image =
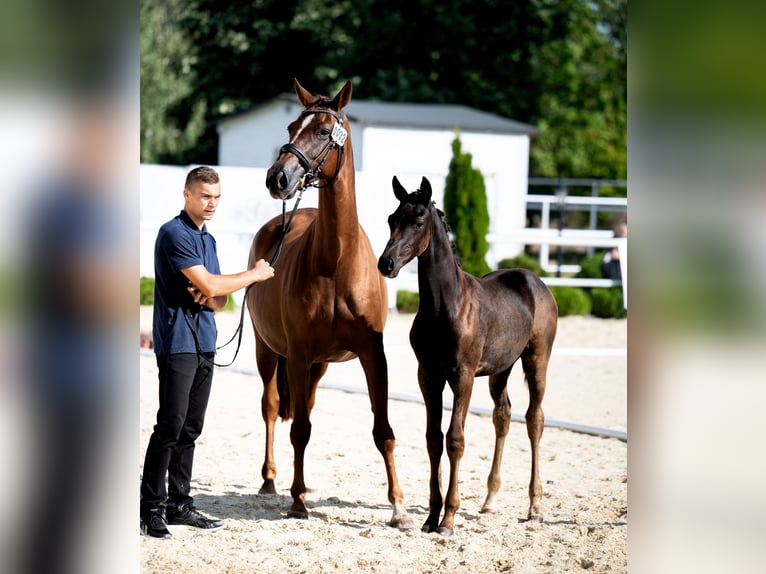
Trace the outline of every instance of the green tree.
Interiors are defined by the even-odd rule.
[[[444,201],[445,218],[454,234],[456,250],[464,270],[479,277],[490,271],[485,259],[489,246],[486,237],[490,224],[484,179],[480,171],[472,166],[472,154],[462,152],[459,135],[457,131],[452,144],[453,157],[450,162],[448,174],[445,182]]]
[[[196,51],[181,27],[181,21],[191,10],[183,0],[169,0],[165,2],[141,0],[140,9],[141,90],[140,127],[141,161],[148,163],[167,161],[178,163],[183,154],[194,147],[205,128],[206,101],[198,95],[199,79],[195,70]]]
[[[539,176],[596,177],[624,179],[627,169],[626,140],[626,0],[531,0],[521,3],[511,0],[275,0],[222,4],[213,0],[142,1],[142,150],[148,143],[160,149],[159,156],[180,163],[217,161],[216,121],[224,115],[240,112],[290,90],[294,76],[310,89],[332,94],[349,78],[354,84],[354,99],[461,104],[539,126],[541,135],[532,139],[530,174]],[[163,17],[160,22],[167,25],[167,47],[146,42],[144,8],[148,5]],[[153,140],[143,133],[148,124]],[[198,123],[204,105],[204,122]],[[144,112],[155,114],[145,121]]]

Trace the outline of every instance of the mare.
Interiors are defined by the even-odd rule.
[[[454,253],[443,214],[433,203],[430,182],[424,177],[418,190],[409,194],[394,176],[393,185],[394,193],[400,204],[388,220],[391,236],[378,262],[378,268],[385,277],[395,277],[403,265],[418,257],[419,306],[410,331],[410,342],[418,361],[418,382],[427,410],[426,437],[430,468],[429,513],[422,530],[450,536],[454,527],[454,516],[459,507],[458,470],[465,446],[464,428],[475,376],[488,376],[490,393],[494,403],[492,418],[495,430],[494,456],[487,483],[487,495],[480,512],[494,512],[493,503],[501,485],[501,468],[503,449],[511,417],[511,407],[507,392],[507,381],[513,365],[520,357],[529,389],[530,399],[526,417],[527,432],[531,446],[531,472],[528,519],[541,521],[542,486],[539,478],[538,449],[545,421],[541,404],[545,389],[547,367],[557,327],[558,311],[556,302],[547,286],[534,273],[521,269],[496,270],[479,279],[463,271]],[[444,500],[441,493],[440,462],[445,442],[441,427],[443,409],[442,396],[446,380],[455,394],[451,419],[446,438],[446,447],[450,465],[449,485]],[[444,515],[440,523],[438,518],[444,506]]]
[[[266,444],[260,493],[275,494],[274,432],[276,419],[291,420],[290,438],[294,451],[294,468],[291,492],[293,501],[288,517],[309,518],[305,503],[304,456],[311,434],[310,415],[315,402],[317,388],[330,363],[359,359],[365,375],[373,416],[373,441],[383,457],[388,483],[388,499],[394,507],[390,526],[410,528],[413,522],[406,513],[394,461],[395,437],[388,419],[388,368],[382,340],[387,314],[387,292],[384,278],[379,274],[370,242],[358,219],[355,191],[355,172],[350,129],[343,110],[351,100],[352,86],[348,81],[333,99],[322,95],[313,96],[294,79],[294,89],[303,111],[288,127],[289,143],[283,145],[277,158],[267,172],[266,185],[272,197],[286,201],[311,184],[318,188],[318,208],[293,209],[288,232],[283,236],[283,217],[277,216],[265,223],[254,237],[249,256],[249,267],[262,257],[268,260],[278,255],[273,279],[251,285],[245,297],[254,329],[257,368],[264,385],[261,408],[266,427]]]

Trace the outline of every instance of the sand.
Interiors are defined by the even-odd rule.
[[[390,421],[397,438],[396,465],[408,512],[417,528],[404,531],[386,526],[392,514],[382,459],[372,441],[372,416],[359,361],[331,365],[322,382],[312,416],[312,438],[306,451],[307,520],[288,519],[293,454],[289,439],[289,423],[276,423],[277,495],[259,495],[264,446],[264,426],[260,413],[261,382],[255,371],[253,333],[247,317],[241,351],[231,367],[217,369],[204,430],[197,444],[192,490],[198,509],[227,521],[222,529],[207,532],[183,526],[169,526],[173,539],[162,540],[141,536],[141,573],[308,573],[345,572],[363,573],[608,572],[627,572],[627,441],[554,427],[546,428],[541,443],[541,477],[545,491],[542,523],[527,523],[530,452],[525,425],[513,422],[505,447],[501,489],[494,514],[481,514],[495,433],[489,416],[471,413],[466,422],[466,447],[460,470],[460,505],[452,537],[422,533],[420,527],[427,516],[429,468],[425,443],[425,408],[419,401],[415,360],[406,338],[414,315],[392,313],[384,335],[390,374]],[[548,375],[548,386],[543,404],[547,419],[627,432],[627,320],[562,317]],[[156,364],[150,352],[141,352],[139,474],[157,408]],[[525,412],[528,396],[519,365],[510,378],[509,391],[514,415]],[[226,342],[237,328],[239,311],[218,313],[219,341]],[[479,412],[491,407],[486,378],[477,378],[471,405]],[[141,328],[151,330],[151,308],[141,308]],[[228,363],[234,354],[234,342],[219,353],[218,362]],[[448,467],[445,455],[441,468],[445,485]]]

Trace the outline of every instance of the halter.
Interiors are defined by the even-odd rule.
[[[280,149],[280,153],[293,153],[306,172],[300,181],[300,191],[311,186],[319,187],[318,183],[313,182],[322,170],[336,144],[339,148],[339,154],[335,173],[329,181],[328,185],[337,178],[343,158],[344,144],[348,133],[343,126],[345,117],[332,110],[317,109],[319,110],[303,110],[301,117],[308,115],[322,113],[332,115],[337,121],[331,133],[329,141],[315,157],[311,160],[293,143],[284,144]]]

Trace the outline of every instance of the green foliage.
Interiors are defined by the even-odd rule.
[[[550,288],[557,302],[559,311],[559,316],[578,315],[587,315],[591,313],[591,300],[582,288],[566,286],[552,286]]]
[[[154,299],[154,286],[155,282],[153,278],[141,277],[140,280],[140,305],[153,305]]]
[[[627,316],[627,311],[624,307],[622,287],[613,287],[609,288],[591,288],[590,296],[592,303],[592,314],[597,317],[604,318],[623,318]]]
[[[491,271],[485,259],[489,246],[486,236],[489,231],[489,217],[484,180],[481,172],[473,167],[471,154],[462,152],[458,133],[452,143],[453,156],[450,162],[448,174],[445,182],[444,201],[445,218],[453,233],[457,254],[465,271],[479,277]]]
[[[179,164],[184,153],[194,148],[205,129],[206,101],[198,92],[199,81],[195,66],[197,62],[197,48],[182,27],[183,20],[191,14],[190,4],[183,0],[169,0],[165,2],[141,0],[140,9],[140,91],[141,95],[140,118],[141,162],[154,163],[170,159]]]
[[[531,271],[540,277],[544,277],[548,275],[542,268],[537,258],[523,253],[515,257],[502,259],[497,265],[498,269],[508,269],[519,268],[526,269]]]
[[[398,312],[407,313],[416,313],[419,305],[419,294],[415,292],[403,290],[398,290],[396,297],[396,304]]]
[[[624,178],[626,173],[626,42],[627,0],[566,0],[558,2],[498,2],[368,0],[329,2],[322,0],[263,0],[228,4],[225,8],[210,0],[141,0],[141,161],[162,157],[181,163],[206,163],[216,156],[217,136],[214,121],[224,115],[243,111],[290,90],[295,76],[309,89],[333,95],[347,79],[354,82],[354,99],[408,102],[458,103],[538,126],[542,133],[531,141],[531,175]],[[428,27],[423,27],[423,13],[429,13]]]
[[[601,251],[583,259],[580,263],[581,269],[579,273],[578,271],[577,277],[584,278],[602,278],[601,264],[605,253]]]

